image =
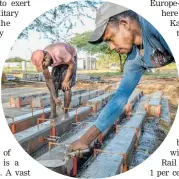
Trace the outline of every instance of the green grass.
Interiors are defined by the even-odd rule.
[[[94,73],[88,73],[89,76],[102,76],[100,77],[109,76],[119,76],[122,74],[119,72],[96,72]]]
[[[90,76],[118,76],[122,74],[118,71],[111,71],[107,69],[102,69],[104,70],[79,70],[78,69],[77,74],[88,74]]]
[[[168,72],[166,73],[162,72],[164,73],[158,72],[155,73],[147,72],[146,73],[145,72],[143,76],[147,77],[156,78],[174,78],[178,77],[177,73],[173,72]]]
[[[162,69],[173,70],[177,70],[177,67],[176,63],[170,63],[170,64],[163,67],[162,68]]]
[[[174,63],[173,63],[159,69],[156,73],[148,72],[144,73],[144,77],[159,78],[167,78],[178,77],[176,64]],[[88,74],[90,76],[94,76],[103,77],[107,76],[110,77],[121,76],[122,74],[121,72],[117,71],[112,71],[108,69],[102,69],[98,70],[79,70],[78,69],[77,74]],[[4,68],[4,72],[6,73],[10,73],[14,70],[21,70],[21,68],[10,68],[6,67],[8,68]],[[35,66],[34,68],[27,68],[27,73],[37,73],[36,68],[35,70]],[[21,74],[17,74],[16,76],[21,78],[22,74],[21,72]]]
[[[159,78],[169,78],[178,77],[177,72],[177,70],[175,69],[170,69],[173,68],[175,67],[172,65],[171,65],[169,70],[169,68],[165,69],[162,69],[162,71],[158,71],[154,73],[150,72],[148,72],[144,73],[143,77]],[[113,77],[117,76],[121,76],[123,74],[120,72],[112,71],[105,69],[103,70],[80,70],[76,73],[79,74],[88,74],[90,76],[97,76],[102,77],[109,76]]]
[[[18,71],[22,71],[22,68],[20,67],[4,67],[3,70],[5,73],[12,73],[12,72],[17,70]],[[25,70],[28,72],[28,71],[33,72],[37,71],[36,70],[36,68],[34,67],[29,67]]]

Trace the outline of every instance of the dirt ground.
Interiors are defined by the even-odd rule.
[[[168,97],[170,104],[170,110],[172,119],[175,119],[175,117],[177,110],[179,102],[179,78],[156,78],[156,79],[144,76],[142,79],[139,83],[137,87],[137,89],[139,89],[143,90],[144,94],[149,94],[153,93],[158,90],[161,90],[164,94],[164,95]],[[95,82],[77,82],[77,83],[73,89],[83,89],[87,90],[102,89],[106,91],[109,91],[115,89],[119,86],[120,81],[120,77],[119,76],[115,77],[112,77],[106,76],[101,78],[102,82],[101,83]],[[46,85],[44,82],[40,83],[32,82],[34,83],[21,82],[17,82],[19,83],[10,83],[4,84],[2,85],[2,89],[8,88],[25,87],[38,88],[42,88],[46,89]]]

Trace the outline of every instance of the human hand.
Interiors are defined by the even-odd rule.
[[[70,153],[71,151],[75,151],[81,149],[81,150],[86,149],[88,149],[89,148],[87,144],[84,143],[86,142],[84,142],[80,139],[77,140],[72,143],[71,144],[69,149]]]
[[[57,98],[55,98],[54,101],[56,105],[61,106],[62,104],[61,100]]]
[[[62,89],[66,91],[67,90],[70,88],[69,83],[69,81],[65,81],[65,79],[62,83]]]

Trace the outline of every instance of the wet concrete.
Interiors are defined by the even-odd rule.
[[[132,162],[131,163],[130,168],[134,168],[135,167],[141,163],[145,160],[159,147],[163,140],[164,140],[165,136],[162,132],[159,131],[158,127],[159,119],[153,118],[149,118],[151,119],[148,119],[144,127],[144,131],[140,139],[139,140],[139,145],[137,150],[135,151]]]
[[[68,149],[62,146],[66,144],[70,144],[74,141],[80,138],[94,123],[99,113],[91,116],[84,121],[76,125],[76,127],[72,127],[72,128],[68,133],[64,133],[57,141],[58,144],[60,144],[60,146],[56,146],[41,156],[37,158],[37,162],[38,161],[43,165],[52,170],[62,174],[69,175],[70,177],[73,166],[72,159],[70,159],[64,163],[64,159],[65,153],[67,150]],[[110,131],[110,129],[106,129],[102,134],[104,140],[109,133]],[[92,147],[98,143],[99,138],[96,138],[91,144],[90,146]],[[52,167],[56,165],[59,165],[59,167]],[[79,162],[82,162],[80,161],[82,160],[78,159]]]
[[[122,172],[123,170],[123,158],[121,155],[117,154],[106,154],[101,153],[97,158],[95,161],[94,158],[90,158],[77,176],[77,177],[84,178],[100,178],[112,176]],[[117,137],[112,134],[104,143],[102,147],[103,150],[111,152],[121,152],[118,150],[122,148],[121,153],[125,151],[125,144],[124,146],[123,142],[126,143],[125,141],[129,141],[129,145],[135,147],[135,141],[132,136],[131,142],[128,138],[130,135],[126,134],[128,130],[125,129],[129,128],[129,130],[133,130],[135,133],[135,127],[138,126],[142,127],[142,122],[140,124],[140,120],[137,119],[138,124],[134,124],[132,121],[129,123],[127,122],[124,126],[128,128],[124,129],[122,128],[123,126],[119,127],[119,132],[117,136],[119,135],[122,139],[123,138],[122,140]],[[140,91],[135,91],[131,96],[128,101],[128,103],[130,103],[132,108],[133,108],[137,101],[142,97],[143,93]],[[143,107],[137,109],[137,114],[135,115],[141,116],[139,115],[146,116],[146,113],[144,109],[144,105],[140,105]],[[127,165],[131,159],[133,148],[130,152],[130,150],[128,151],[127,160]],[[122,118],[119,117],[119,123],[124,117],[123,113],[121,116]],[[139,136],[140,134],[140,130],[138,134]],[[123,141],[121,144],[120,141]],[[144,117],[142,121],[143,121],[145,117]],[[127,136],[126,138],[123,136]],[[99,156],[102,158],[98,158]],[[131,128],[129,127],[134,126]],[[114,138],[114,139],[111,138],[115,137]],[[117,146],[120,145],[122,146]]]
[[[7,121],[10,127],[13,125],[11,124],[16,124],[15,125],[15,133],[20,132],[30,127],[32,127],[36,125],[37,123],[37,118],[41,118],[41,117],[44,111],[45,115],[45,119],[48,119],[50,115],[50,107],[49,107],[39,110],[39,108],[35,108],[34,107],[33,112],[27,113],[23,112],[25,113],[21,116],[15,117],[14,119],[14,123],[13,122],[12,118],[8,118]],[[90,99],[95,96],[95,98],[98,94],[102,94],[104,92],[100,90],[89,91],[91,92],[86,92],[83,90],[82,90],[79,92],[78,91],[74,91],[75,96],[73,96],[71,102],[70,107],[75,108],[73,107],[77,107],[83,103],[81,95],[85,96],[86,94],[89,100]],[[37,104],[33,104],[37,106],[36,107],[41,105],[42,104],[39,99],[37,101],[33,101]],[[45,106],[47,104],[45,103],[50,101],[48,99],[44,99]],[[23,108],[19,109],[21,110],[25,109]],[[83,94],[80,94],[80,93],[81,92]],[[43,99],[42,97],[41,99]]]
[[[32,107],[35,108],[45,108],[50,106],[50,96],[42,96],[44,97],[33,98],[32,101]]]
[[[158,91],[154,93],[150,99],[149,103],[145,105],[147,111],[147,115],[151,117],[160,117],[161,115],[161,105],[162,97],[163,93],[160,91]]]
[[[13,108],[9,106],[9,102],[5,102],[7,103],[3,103],[3,108],[7,122],[10,118],[15,117],[17,117],[22,115],[26,115],[28,113],[32,113],[31,105],[27,105],[20,108]],[[33,111],[37,111],[41,107],[40,100],[41,98],[38,98],[38,96],[34,102],[32,103],[34,103],[33,107],[34,105]],[[77,95],[82,94],[86,91],[84,90],[72,90],[72,92],[73,96]],[[48,99],[44,99],[47,97],[43,97],[44,102],[44,106],[42,107],[48,107],[50,106],[50,102],[48,105],[47,102],[51,101]],[[60,91],[59,92],[59,95],[61,98],[63,102],[64,94],[64,93]],[[21,94],[23,94],[22,92]]]
[[[39,124],[39,128],[37,125],[33,127],[27,129],[14,135],[16,139],[24,149],[25,150],[30,154],[41,148],[43,146],[47,144],[47,143],[46,139],[39,143],[40,137],[46,138],[51,135],[51,129],[52,129],[50,120],[46,122]],[[57,136],[61,136],[61,135],[69,130],[72,123],[75,122],[76,112],[77,111],[71,111],[70,113],[69,111],[69,116],[68,118],[64,117],[60,119],[61,118],[56,118],[55,120],[56,127],[55,125],[56,134]],[[91,109],[88,107],[82,107],[78,108],[78,120],[80,121],[85,119],[89,114]]]
[[[123,155],[119,155],[121,154],[126,154],[127,156],[127,165],[130,163],[132,154],[133,151],[135,146],[136,140],[138,136],[136,136],[136,128],[141,128],[142,124],[145,119],[146,114],[136,114],[128,121],[123,125],[118,128],[119,132],[116,135],[108,144],[103,150],[108,152],[112,152],[116,154],[112,154],[100,153],[97,157],[97,158],[93,160],[85,170],[79,173],[78,177],[83,178],[101,178],[113,176],[115,175],[123,172],[123,160],[124,162]]]
[[[135,167],[141,163],[149,157],[161,144],[164,140],[166,136],[166,132],[165,134],[166,129],[165,126],[160,125],[162,120],[164,122],[166,118],[166,120],[169,124],[171,120],[170,118],[168,104],[168,100],[164,97],[161,102],[162,106],[162,111],[161,118],[153,117],[148,117],[144,126],[143,133],[139,140],[139,145],[137,150],[135,151],[132,162],[131,161],[130,167],[131,169]]]
[[[50,115],[50,107],[44,109],[33,111],[34,112],[24,114],[20,116],[15,117],[14,120],[12,118],[8,118],[7,121],[8,124],[10,128],[11,128],[14,123],[15,129],[15,133],[17,133],[34,126],[37,125],[37,118],[41,118],[42,114],[44,113],[46,119],[48,119]]]
[[[16,97],[12,96],[10,98],[10,107],[15,107],[19,108],[24,106],[26,105],[30,105],[33,98],[35,98],[48,95],[48,94],[47,92],[43,93],[41,92],[37,92],[39,93],[27,94],[21,95]]]
[[[162,92],[160,91],[158,91],[154,93],[151,98],[149,102],[149,105],[152,106],[156,106],[161,104],[162,96]]]
[[[124,108],[125,112],[128,117],[130,116],[132,111],[136,104],[143,95],[143,91],[139,90],[135,90],[129,98],[127,103]]]
[[[106,151],[114,152],[127,153],[127,167],[130,169],[136,166],[150,156],[158,147],[164,139],[166,135],[163,131],[159,130],[160,122],[161,121],[168,123],[171,121],[169,117],[168,102],[165,98],[160,102],[162,105],[162,111],[161,118],[148,118],[147,123],[145,119],[146,113],[144,108],[144,104],[148,103],[149,99],[148,96],[142,97],[140,102],[136,106],[135,104],[140,98],[141,93],[137,93],[135,97],[134,93],[130,98],[129,101],[135,107],[132,113],[133,115],[130,120],[125,121],[118,126],[118,134],[114,138],[110,138],[104,145],[102,149]],[[123,172],[123,156],[118,154],[113,154],[109,155],[104,153],[100,153],[95,160],[91,157],[89,158],[89,162],[86,169],[81,170],[77,177],[86,178],[102,178],[116,175],[117,174]],[[53,147],[48,153],[47,151],[47,143],[43,143],[43,145],[38,144],[39,149],[41,149],[37,151],[39,152],[34,158],[38,157],[37,160],[44,165],[51,162],[55,165],[61,160],[62,167],[50,168],[55,171],[67,175],[71,175],[73,167],[73,160],[68,160],[66,164],[64,164],[64,151],[67,149],[60,146]],[[70,124],[68,124],[70,132],[61,131],[61,138],[56,142],[68,144],[79,138],[87,129],[93,125],[93,121],[86,121],[85,119],[86,123],[80,123],[76,127],[72,129]],[[37,146],[33,142],[32,138],[30,136],[27,146],[29,153],[29,148],[35,152],[33,149]],[[157,104],[160,99],[160,93],[154,95],[156,100],[149,100],[153,104]],[[135,150],[137,137],[140,137],[139,141],[139,145],[136,151]],[[43,137],[49,136],[49,132],[48,134],[42,132]],[[45,122],[46,128],[49,126],[49,122]],[[105,135],[109,135],[109,131],[105,131]],[[136,128],[138,128],[140,132],[136,133]],[[20,140],[24,137],[20,136],[19,138]],[[45,144],[44,150],[41,150]],[[38,137],[34,140],[38,141]],[[45,131],[44,128],[40,128]],[[59,125],[61,122],[59,120]],[[54,159],[57,161],[52,161]],[[72,112],[75,114],[75,111]],[[143,127],[143,131],[141,130]],[[41,155],[41,157],[37,156]],[[42,153],[47,152],[44,154]]]
[[[62,136],[58,142],[61,146],[56,146],[49,151],[37,158],[37,161],[48,168],[49,168],[52,170],[62,174],[68,175],[70,176],[73,168],[73,164],[72,159],[70,159],[64,163],[64,157],[67,150],[67,148],[62,145],[73,143],[72,142],[78,139],[93,125],[94,119],[95,118],[88,120],[86,122],[86,120],[80,124],[79,124],[75,127],[74,127],[67,133]],[[54,164],[54,160],[55,158],[55,162]],[[47,160],[48,162],[48,163],[46,162]],[[52,167],[55,166],[57,167]]]
[[[63,159],[64,156],[63,151],[66,149],[61,149],[61,146],[56,146],[50,151],[46,153],[37,159],[38,160],[40,160],[40,163],[46,166],[55,171],[63,174],[70,175],[70,171],[72,170],[73,166],[72,161],[68,161],[66,165],[59,167],[54,167],[56,168],[50,167],[50,160],[52,165],[57,164],[52,161],[54,159],[56,160],[54,161],[62,163],[60,164],[63,164],[64,161],[58,161],[55,159],[57,158],[59,158],[59,160]],[[92,121],[98,117],[99,112],[94,115],[92,115],[93,117],[93,119],[89,119],[88,117],[88,121],[91,123],[87,122],[85,125],[85,121],[83,124],[77,124],[76,128],[74,129],[76,130],[72,129],[69,131],[71,132],[65,133],[57,140],[58,144],[62,144],[65,143],[69,144],[83,135],[83,134],[88,128],[92,126]],[[139,92],[134,92],[132,96],[129,101],[130,102],[133,104],[137,103],[136,102],[141,96],[142,95],[141,91]],[[103,139],[104,140],[109,134],[112,128],[108,128],[110,129],[106,129],[101,135]],[[92,148],[94,144],[95,145],[98,144],[98,147],[100,142],[99,136],[91,145]],[[119,118],[120,121],[123,117],[125,117],[124,113],[123,112]],[[48,165],[45,164],[49,163],[48,164]],[[54,155],[54,158],[53,157]],[[55,157],[56,155],[56,158]]]
[[[72,102],[70,103],[70,107],[74,108],[80,105],[85,103],[86,104],[89,99],[96,98],[98,96],[100,96],[105,92],[101,90],[93,90],[95,91],[91,91],[81,94],[77,96],[72,97]]]
[[[146,104],[148,104],[150,100],[150,96],[149,95],[145,95],[141,97],[139,102],[137,103],[136,104],[133,109],[133,110],[132,114],[141,113],[139,114],[144,114],[146,112],[145,105]]]
[[[102,95],[99,96],[87,101],[86,107],[87,106],[91,106],[94,113],[95,112],[96,112],[102,109],[112,97],[114,93],[115,92],[109,92],[111,93],[106,93]]]
[[[143,95],[143,91],[139,90],[135,90],[131,95],[128,100],[128,103],[131,103],[134,107],[134,105]]]
[[[159,123],[159,129],[162,131],[167,135],[170,130],[172,123],[171,116],[170,118],[169,104],[168,100],[165,96],[162,101],[162,112]]]
[[[48,92],[48,89],[44,87],[45,88],[40,88],[24,87],[18,87],[16,88],[8,88],[2,89],[1,94],[2,103],[10,102],[9,101],[9,97],[12,96],[16,97],[23,94],[34,93],[36,93],[40,91],[43,92]]]
[[[3,103],[3,109],[5,117],[8,123],[10,123],[12,118],[22,118],[23,114],[25,116],[28,114],[32,116],[32,110],[29,105],[25,107],[19,108],[21,109],[15,108],[11,108],[9,107],[9,103],[5,103],[4,105]],[[34,108],[33,110],[34,114],[36,111],[42,111],[38,109],[40,108]]]
[[[50,97],[48,94],[47,96],[37,97],[32,99],[32,105],[35,109],[35,107],[38,108],[42,108],[49,107],[50,105]],[[74,103],[73,100],[74,101],[73,99],[77,99],[78,101],[77,96],[82,96],[80,95],[87,93],[87,94],[90,93],[85,90],[72,90],[72,98],[72,102],[70,103]],[[58,95],[59,97],[62,101],[63,104],[64,94],[64,93],[60,91],[59,91]],[[80,104],[79,102],[78,105]]]

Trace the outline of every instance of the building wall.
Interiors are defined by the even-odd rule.
[[[81,58],[79,57],[77,61],[77,69],[81,70],[85,69],[88,70],[92,69],[90,70],[95,70],[96,68],[96,58],[90,57],[85,58]],[[8,62],[6,63],[5,63],[4,67],[22,67],[22,70],[25,71],[27,67],[28,68],[34,67],[34,65],[30,62],[21,62],[23,63],[17,62]]]
[[[86,57],[88,58],[78,58],[77,65],[77,67],[80,71],[80,69],[83,70],[81,69],[91,70],[89,69],[94,70],[96,69],[96,58],[90,57]]]
[[[77,69],[78,69],[80,70],[85,69],[85,67],[86,59],[84,58],[78,58],[77,61]]]
[[[4,67],[21,67],[21,63],[19,62],[6,62],[4,65]]]

